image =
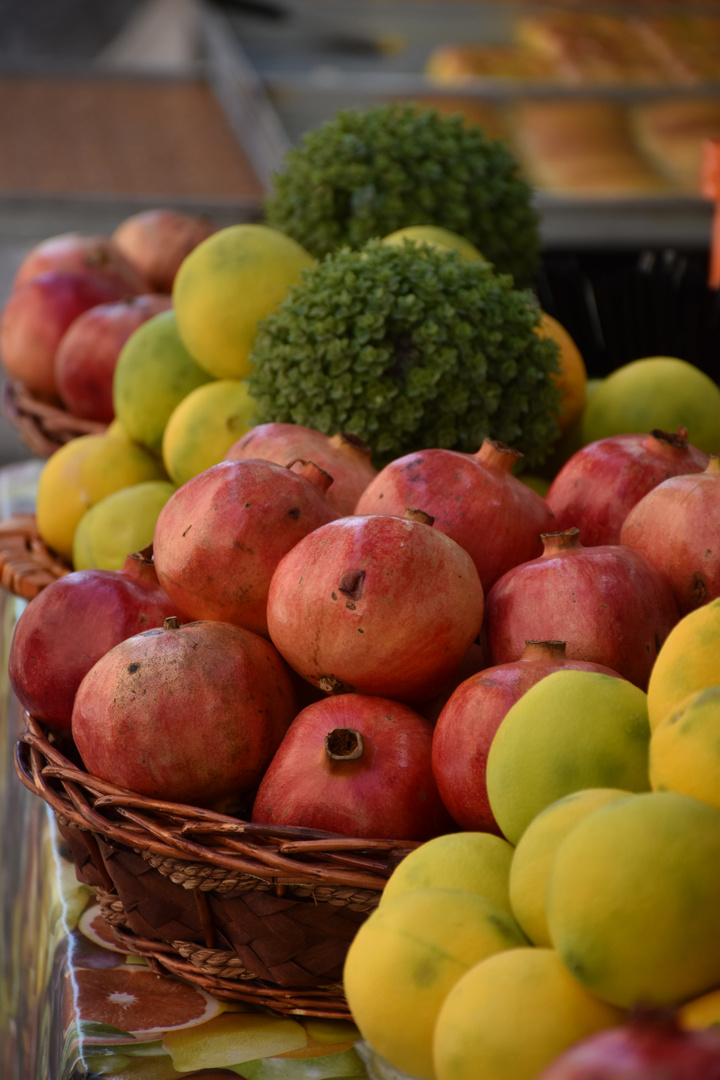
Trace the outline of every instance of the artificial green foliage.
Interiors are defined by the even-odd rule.
[[[290,422],[312,427],[330,435],[343,430],[363,438],[373,449],[377,466],[418,448],[441,447],[475,453],[488,436],[524,452],[528,466],[541,462],[559,432],[554,416],[560,396],[551,374],[558,371],[557,344],[534,333],[539,321],[538,301],[529,290],[515,290],[511,276],[496,274],[488,263],[468,260],[456,251],[406,243],[395,247],[373,239],[357,252],[345,247],[302,274],[302,282],[292,288],[280,306],[259,324],[251,359],[250,390],[257,403],[255,422]]]
[[[469,239],[499,271],[512,274],[518,283],[530,284],[539,266],[538,216],[531,204],[531,188],[519,175],[517,161],[503,141],[489,139],[479,126],[467,123],[460,114],[442,115],[434,109],[405,104],[339,111],[334,118],[307,133],[299,146],[287,152],[284,169],[273,178],[273,189],[264,202],[266,223],[290,235],[318,258],[342,246],[359,247],[370,238],[381,237],[408,225],[429,224],[444,227]]]

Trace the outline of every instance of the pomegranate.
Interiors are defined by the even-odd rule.
[[[286,465],[299,458],[312,460],[333,477],[333,483],[327,492],[327,498],[342,517],[352,514],[359,497],[378,472],[371,463],[371,448],[359,437],[343,432],[328,436],[311,428],[288,423],[274,422],[254,427],[233,444],[225,456],[226,461],[248,458],[260,458]]]
[[[195,619],[215,619],[235,623],[262,634],[267,634],[266,604],[270,580],[281,557],[309,532],[339,516],[323,495],[333,479],[310,461],[299,464],[299,472],[264,460],[223,461],[190,479],[172,495],[159,514],[154,533],[154,559],[160,583],[180,609]]]
[[[669,582],[680,610],[683,615],[720,596],[720,457],[712,456],[704,472],[673,477],[658,485],[631,510],[622,527],[620,542],[640,553]]]
[[[520,658],[530,637],[567,641],[567,657],[607,666],[644,690],[662,642],[680,617],[670,586],[642,555],[618,544],[585,548],[580,541],[577,527],[543,536],[544,554],[509,571],[494,585],[487,598],[485,631],[493,663],[503,664]]]
[[[119,296],[137,294],[148,291],[145,281],[111,238],[103,235],[92,235],[70,232],[44,239],[27,254],[18,268],[12,287],[17,288],[41,274],[49,271],[70,272],[90,272],[112,280],[120,289]]]
[[[546,499],[555,516],[558,531],[576,526],[580,529],[585,547],[620,543],[620,530],[626,516],[645,494],[670,476],[700,472],[707,466],[708,454],[687,443],[687,429],[680,427],[674,434],[654,429],[649,435],[623,434],[605,438],[587,445],[575,453],[560,470],[550,486]]]
[[[254,803],[252,818],[257,822],[306,827],[357,837],[382,839],[425,840],[453,829],[453,824],[441,800],[431,771],[432,724],[406,705],[385,698],[359,694],[340,694],[310,705],[296,716],[262,779]]]
[[[203,240],[217,231],[218,227],[207,216],[191,214],[167,208],[156,208],[138,212],[123,220],[114,231],[111,238],[116,246],[136,269],[146,283],[146,288],[159,292],[171,292],[176,272],[184,258]]]
[[[532,686],[551,673],[566,668],[617,675],[615,671],[603,665],[568,659],[565,641],[529,641],[519,660],[487,668],[465,680],[449,698],[438,719],[433,735],[432,768],[443,801],[456,823],[465,829],[484,831],[503,836],[490,807],[486,784],[487,757],[495,734],[509,708]]]
[[[16,625],[9,652],[9,675],[12,687],[21,705],[36,718],[57,731],[70,732],[73,703],[78,686],[89,669],[110,649],[124,639],[163,623],[165,617],[180,613],[159,586],[152,561],[142,552],[128,556],[121,571],[87,570],[73,572],[51,583],[25,608]]]
[[[624,1024],[591,1035],[568,1048],[540,1073],[536,1080],[720,1080],[720,1031],[715,1027],[697,1030],[682,1029],[671,1011],[637,1008]]]
[[[270,637],[292,667],[311,683],[329,691],[344,689],[414,703],[434,696],[452,674],[481,630],[484,594],[472,559],[455,541],[431,527],[432,517],[420,511],[409,511],[407,518],[379,515],[345,517],[321,527],[300,541],[279,563],[270,584],[267,612]]]
[[[219,807],[256,788],[296,711],[291,680],[283,661],[269,642],[248,630],[224,622],[202,621],[182,624],[172,616],[159,627],[131,637],[112,648],[88,672],[77,691],[72,716],[72,735],[85,767],[93,775],[150,798]]]
[[[367,487],[357,502],[355,514],[401,514],[407,506],[420,507],[434,517],[436,528],[452,538],[470,554],[476,566],[485,592],[510,568],[542,554],[540,534],[554,527],[553,515],[542,497],[511,474],[512,467],[523,455],[496,441],[486,439],[475,456],[444,449],[431,449],[414,452],[389,463]]]

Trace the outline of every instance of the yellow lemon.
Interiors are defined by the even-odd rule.
[[[244,380],[224,379],[211,382],[197,388],[186,396],[175,409],[168,420],[162,440],[162,456],[169,476],[178,486],[213,465],[223,460],[231,445],[249,430],[255,405]]]
[[[537,332],[540,337],[546,337],[555,341],[559,348],[559,357],[560,373],[552,377],[561,390],[562,396],[557,417],[561,433],[565,433],[581,416],[586,405],[586,391],[588,380],[587,372],[583,358],[574,340],[565,328],[553,317],[543,311]]]
[[[571,976],[554,950],[542,948],[518,948],[491,956],[471,968],[449,992],[441,1008],[435,1028],[433,1054],[437,1080],[534,1080],[545,1067],[568,1046],[598,1031],[622,1023],[623,1013],[594,997]]]
[[[434,247],[454,249],[467,258],[473,261],[487,261],[475,246],[464,237],[450,230],[435,225],[413,225],[401,228],[382,238],[384,243],[392,245],[402,245],[405,241],[417,244],[426,243]]]
[[[700,691],[687,701],[680,712],[668,716],[653,732],[650,742],[650,778],[653,789],[677,791],[693,796],[720,809],[720,685]]]
[[[720,988],[692,1000],[683,1005],[678,1011],[678,1020],[681,1027],[691,1029],[702,1029],[713,1026],[720,1026]]]
[[[39,477],[36,502],[36,517],[39,534],[46,544],[70,563],[72,559],[74,534],[78,524],[86,511],[110,494],[132,485],[152,480],[168,480],[161,462],[145,449],[125,439],[103,434],[80,436],[61,447],[45,462]]]
[[[679,358],[660,356],[635,360],[617,369],[604,379],[591,397],[583,414],[582,431],[584,444],[613,435],[625,433],[645,433],[657,428],[666,431],[676,431],[679,425],[687,428],[690,443],[709,453],[720,453],[720,388],[709,376],[693,365]]]
[[[648,763],[649,728],[645,693],[625,680],[599,673],[574,670],[556,671],[531,687],[507,712],[492,741],[487,762],[486,780],[491,809],[502,832],[511,843],[517,844],[529,824],[544,808],[564,796],[587,788],[608,787],[638,791],[649,790]]]
[[[349,1007],[364,1039],[394,1067],[421,1080],[433,1080],[432,1051],[432,1031],[443,1000],[453,985],[474,963],[494,952],[527,943],[512,916],[476,893],[447,889],[424,889],[405,893],[379,906],[360,927],[348,950],[344,970],[344,988]]]
[[[668,716],[678,713],[689,698],[700,690],[720,685],[720,599],[716,599],[683,617],[676,625],[664,641],[651,672],[648,688],[648,712],[650,725],[653,730]]]
[[[510,912],[510,903],[508,887],[510,866],[514,850],[506,840],[488,833],[465,831],[436,837],[424,843],[407,855],[393,872],[382,893],[381,904],[408,891],[424,888],[454,888],[478,893]]]
[[[546,914],[547,883],[558,846],[575,824],[594,810],[631,793],[619,789],[603,788],[590,788],[568,795],[545,808],[530,824],[523,834],[515,850],[510,870],[509,887],[512,912],[529,939],[537,946],[551,946]]]
[[[155,524],[160,511],[176,488],[170,481],[147,481],[117,491],[98,502],[85,513],[76,528],[73,544],[73,565],[76,570],[93,568],[111,570],[121,569],[128,555],[141,550],[152,543]]]
[[[113,402],[116,419],[130,438],[160,455],[164,429],[170,416],[178,404],[193,390],[209,381],[212,377],[195,362],[180,338],[175,313],[171,310],[158,314],[140,326],[127,340],[119,355],[113,378]]]
[[[547,918],[551,939],[571,973],[598,997],[624,1008],[641,1001],[658,1005],[676,1005],[720,985],[720,811],[693,797],[675,792],[654,792],[627,796],[595,811],[576,824],[559,846],[551,870],[547,893]]]
[[[199,244],[182,262],[173,285],[173,303],[182,340],[199,365],[219,379],[241,379],[248,375],[251,367],[249,359],[256,332],[257,323],[278,306],[291,286],[300,280],[302,270],[315,265],[315,259],[298,243],[278,230],[261,224],[240,224],[221,229]]]

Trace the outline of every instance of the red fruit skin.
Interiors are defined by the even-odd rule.
[[[109,303],[98,304],[81,314],[72,322],[60,341],[55,355],[54,368],[55,382],[58,395],[69,412],[76,417],[109,423],[114,419],[113,390],[113,377],[121,349],[134,330],[154,315],[171,308],[173,299],[168,295],[147,294]]]
[[[487,759],[494,736],[508,710],[529,688],[552,672],[569,668],[597,672],[619,677],[615,671],[601,665],[567,659],[564,642],[539,642],[528,642],[522,657],[517,661],[486,668],[462,682],[448,700],[437,721],[433,736],[432,759],[433,774],[444,803],[456,823],[464,829],[489,832],[503,836],[491,810],[486,785]]]
[[[432,725],[408,706],[385,698],[358,694],[340,694],[308,706],[294,719],[262,780],[255,799],[252,817],[256,822],[305,827],[357,837],[424,841],[453,829],[453,823],[440,798],[431,770]],[[325,736],[335,728],[350,728],[361,733],[364,751],[358,760],[333,761],[325,751]]]
[[[12,687],[21,705],[32,715],[55,731],[70,732],[73,703],[78,687],[87,672],[103,655],[122,640],[148,629],[162,625],[165,617],[181,614],[157,584],[152,566],[139,566],[131,555],[121,571],[87,570],[73,572],[53,582],[28,604],[17,622],[9,652],[9,676]]]
[[[308,533],[338,516],[319,487],[294,471],[267,461],[246,460],[219,463],[189,480],[172,495],[158,516],[154,536],[154,558],[160,584],[177,605],[193,619],[213,619],[235,623],[267,636],[266,605],[271,577],[281,558]]]
[[[645,691],[650,672],[665,637],[679,619],[679,610],[668,584],[641,555],[617,544],[584,548],[578,538],[578,529],[544,537],[546,552],[539,558],[515,568],[498,581],[487,597],[485,626],[489,651],[495,665],[519,659],[528,639],[565,640],[569,659],[589,661],[609,667]]]
[[[184,258],[203,240],[217,231],[218,226],[202,215],[192,215],[167,208],[155,208],[132,215],[121,222],[112,234],[112,241],[139,273],[149,289],[158,292],[171,292],[176,273]]]
[[[548,490],[546,500],[556,519],[555,529],[559,531],[574,527],[580,528],[584,547],[620,543],[620,530],[627,515],[646,493],[672,475],[703,472],[709,456],[688,443],[682,429],[674,436],[658,431],[647,435],[626,434],[609,437],[587,445],[575,453],[560,470]]]
[[[625,520],[619,541],[641,554],[669,583],[682,615],[720,597],[720,457],[711,457],[705,471],[698,474],[673,477],[663,482],[646,495],[633,509]]]
[[[312,684],[327,689],[337,687],[410,703],[421,702],[438,693],[460,663],[481,628],[483,609],[482,587],[471,557],[449,537],[420,521],[382,515],[346,517],[319,528],[299,542],[279,563],[270,585],[267,613],[270,637],[291,666]]]
[[[78,688],[72,716],[72,735],[85,767],[93,775],[147,797],[203,806],[218,805],[255,788],[296,712],[292,684],[284,663],[270,643],[249,631],[223,622],[193,622],[166,629],[160,627],[124,640],[104,655],[89,671]]]
[[[110,237],[71,232],[47,238],[42,241],[31,250],[20,264],[13,283],[13,289],[17,288],[41,274],[50,271],[75,272],[89,272],[109,278],[122,290],[119,295],[138,294],[148,291],[143,278]]]
[[[389,514],[401,516],[407,507],[418,507],[434,517],[434,526],[460,544],[472,556],[485,592],[510,568],[542,554],[540,534],[556,527],[552,513],[541,496],[510,474],[509,470],[520,455],[486,439],[481,450],[474,456],[443,449],[431,449],[414,452],[389,463],[367,487],[356,504],[355,514]]]
[[[261,458],[287,466],[297,459],[311,460],[333,477],[333,482],[327,490],[326,497],[342,517],[353,513],[359,497],[378,472],[371,463],[370,448],[363,441],[354,436],[342,433],[329,437],[318,431],[299,425],[275,422],[255,426],[232,445],[224,460],[238,460],[248,458]]]
[[[84,312],[98,304],[120,300],[128,293],[127,287],[113,279],[87,271],[69,272],[49,271],[32,278],[12,291],[3,309],[0,321],[0,351],[4,368],[9,375],[19,380],[32,391],[47,398],[54,398],[57,394],[54,370],[55,355],[61,339],[73,321]]]

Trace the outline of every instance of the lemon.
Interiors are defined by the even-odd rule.
[[[36,502],[36,516],[38,532],[47,545],[68,561],[72,560],[74,535],[78,524],[87,510],[112,493],[145,481],[167,479],[162,463],[145,449],[125,439],[112,435],[82,435],[61,446],[44,464],[39,477]]]
[[[623,1018],[622,1012],[596,999],[571,976],[554,950],[542,948],[517,948],[497,954],[481,961],[462,977],[449,992],[441,1008],[435,1028],[433,1054],[437,1080],[534,1080],[545,1067],[568,1046],[600,1030],[620,1024]]]
[[[193,390],[209,381],[212,377],[196,363],[185,347],[179,335],[175,313],[170,309],[149,319],[130,335],[120,352],[113,377],[113,402],[116,419],[130,438],[160,454],[165,425],[176,406]]]
[[[478,893],[510,912],[510,903],[508,887],[510,866],[514,850],[506,840],[488,833],[465,831],[436,837],[424,843],[407,855],[392,873],[382,893],[381,904],[408,891],[424,888],[454,888]]]
[[[510,870],[509,887],[512,912],[526,935],[536,946],[551,946],[546,916],[546,898],[547,884],[555,854],[560,843],[575,824],[594,810],[631,793],[619,789],[605,788],[590,788],[565,796],[544,809],[530,824],[523,834],[515,850]]]
[[[552,941],[572,974],[593,993],[612,1004],[628,1007],[640,1001],[658,1005],[675,1005],[716,987],[720,982],[720,811],[690,796],[674,792],[655,792],[628,796],[593,812],[575,825],[558,847],[548,883],[548,924]]]
[[[464,237],[450,230],[435,225],[413,225],[404,227],[393,232],[382,238],[383,242],[392,245],[400,245],[406,242],[417,244],[426,243],[434,247],[453,249],[472,261],[486,261],[475,245]]]
[[[649,790],[648,763],[649,728],[645,693],[629,682],[606,674],[575,670],[556,671],[531,687],[506,713],[492,741],[487,762],[486,782],[492,812],[504,836],[515,845],[531,821],[546,807],[565,795],[591,787],[608,787],[638,791]]]
[[[667,716],[678,713],[689,698],[700,690],[720,685],[720,597],[686,615],[678,622],[664,641],[651,672],[648,687],[648,711],[650,726],[654,730]]]
[[[176,488],[170,481],[147,481],[117,491],[98,502],[85,513],[76,528],[73,544],[73,565],[76,570],[93,568],[112,570],[121,569],[128,555],[141,550],[152,543],[155,524],[160,511]]]
[[[691,795],[720,809],[720,685],[700,691],[690,698],[679,713],[667,717],[653,732],[650,742],[650,778],[653,789],[677,791]]]
[[[381,904],[360,927],[349,948],[344,969],[344,988],[349,1007],[364,1039],[394,1067],[422,1080],[432,1080],[432,1030],[442,1002],[454,983],[475,963],[491,953],[527,943],[512,916],[476,893],[441,888],[410,891]]]
[[[605,378],[589,400],[583,416],[582,431],[584,444],[617,434],[630,433],[645,433],[657,428],[666,431],[675,431],[681,425],[687,429],[690,443],[709,453],[720,453],[720,387],[697,367],[679,358],[659,356],[635,360],[617,369]]]
[[[238,224],[219,230],[198,245],[182,262],[173,285],[173,303],[182,340],[199,365],[219,379],[244,378],[251,370],[249,358],[255,336],[257,323],[279,305],[290,286],[300,280],[302,270],[315,265],[315,259],[298,243],[278,230],[261,224]]]
[[[583,358],[575,342],[563,325],[543,310],[537,332],[540,337],[552,339],[558,345],[560,372],[552,377],[562,392],[557,419],[561,433],[565,433],[581,416],[586,405],[586,391],[588,380],[587,372]]]
[[[223,460],[231,445],[250,429],[254,404],[244,380],[224,379],[211,382],[197,388],[185,397],[171,414],[166,426],[162,443],[162,456],[169,476],[178,486],[213,465]]]
[[[716,989],[700,996],[684,1004],[678,1011],[678,1021],[681,1027],[689,1029],[702,1029],[713,1026],[720,1026],[720,989]]]

